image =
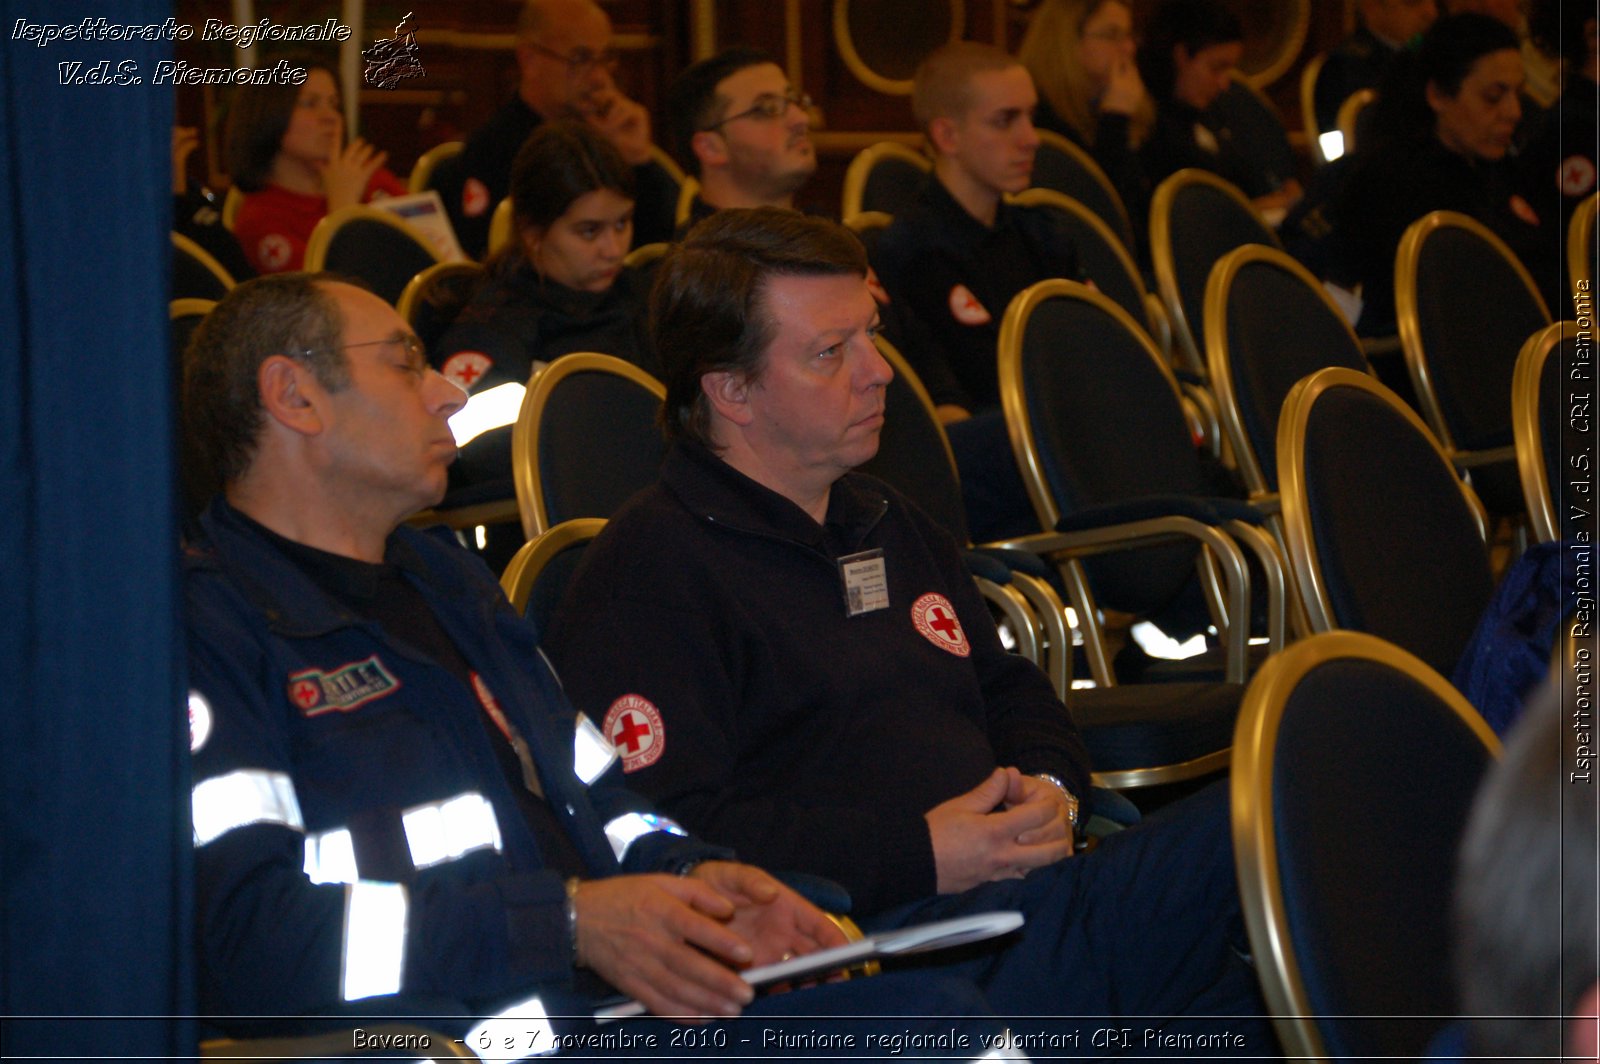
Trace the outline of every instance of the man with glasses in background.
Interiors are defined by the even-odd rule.
[[[543,121],[567,118],[584,121],[608,138],[635,170],[638,196],[634,219],[634,246],[667,239],[671,235],[677,196],[676,182],[653,158],[649,111],[620,91],[613,77],[619,61],[610,18],[593,0],[528,0],[517,23],[515,52],[520,72],[518,93],[468,140],[461,156],[460,186],[441,189],[460,243],[469,254],[481,258],[487,247],[489,226],[495,208],[508,193],[512,163],[520,146]]]
[[[733,48],[686,68],[668,89],[666,104],[672,151],[686,171],[698,179],[701,186],[684,229],[721,209],[764,206],[793,208],[795,195],[816,170],[816,151],[809,137],[811,98],[792,86],[782,68],[768,54],[752,48]]]

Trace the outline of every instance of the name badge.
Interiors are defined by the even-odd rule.
[[[844,587],[847,616],[854,616],[887,608],[889,603],[885,562],[882,549],[878,548],[838,558],[838,563]]]

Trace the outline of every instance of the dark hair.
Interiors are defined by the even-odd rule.
[[[1596,806],[1592,786],[1577,786],[1567,778],[1574,734],[1563,725],[1580,717],[1579,688],[1566,662],[1559,662],[1553,676],[1535,694],[1507,740],[1503,756],[1481,785],[1461,846],[1455,898],[1456,966],[1463,1015],[1477,1017],[1467,1023],[1467,1049],[1472,1058],[1560,1060],[1561,1017],[1572,1017],[1579,998],[1600,978],[1596,960]]]
[[[563,215],[579,197],[600,189],[609,189],[630,200],[636,199],[634,174],[614,145],[599,133],[577,122],[549,122],[542,125],[524,141],[513,162],[510,178],[510,193],[518,230],[530,226],[545,229]]]
[[[274,159],[280,150],[303,85],[274,84],[236,86],[230,99],[225,136],[225,154],[230,179],[245,192],[258,192],[266,186]],[[305,68],[308,80],[312,71],[321,70],[331,77],[338,88],[337,64],[311,52],[261,58],[263,69],[282,60],[291,66]]]
[[[1447,96],[1454,97],[1476,62],[1487,55],[1504,50],[1519,51],[1520,44],[1514,31],[1493,17],[1476,13],[1462,13],[1439,18],[1425,34],[1415,52],[1403,52],[1381,85],[1368,131],[1372,144],[1432,133],[1437,119],[1427,100],[1427,88],[1430,83]]]
[[[1559,56],[1574,68],[1580,68],[1587,59],[1587,46],[1586,23],[1597,18],[1596,10],[1583,3],[1563,2],[1559,0],[1534,0],[1528,15],[1528,27],[1530,36],[1536,45],[1548,55]]]
[[[258,385],[259,366],[272,355],[285,354],[309,366],[325,388],[337,391],[349,382],[348,366],[340,346],[344,324],[338,304],[325,285],[341,278],[303,273],[284,273],[251,279],[234,287],[200,323],[183,354],[183,413],[186,463],[193,463],[194,481],[216,490],[246,473],[257,449],[264,416]]]
[[[723,209],[696,225],[662,260],[651,294],[651,332],[663,370],[667,392],[662,414],[663,428],[670,439],[688,438],[713,447],[709,404],[702,391],[701,378],[708,373],[727,370],[752,381],[759,378],[775,327],[764,302],[765,283],[774,276],[867,276],[867,257],[859,238],[836,222],[779,208]]]
[[[750,67],[777,63],[768,53],[750,47],[735,47],[690,65],[675,78],[667,90],[664,109],[667,117],[671,151],[686,172],[698,177],[700,164],[692,148],[692,137],[717,121],[728,100],[717,93],[717,86],[728,77]]]
[[[1159,103],[1171,99],[1177,76],[1173,55],[1175,46],[1183,45],[1191,57],[1207,47],[1243,41],[1242,24],[1236,14],[1216,0],[1167,0],[1157,10],[1145,28],[1144,41],[1138,52],[1137,60],[1141,75],[1151,97]]]

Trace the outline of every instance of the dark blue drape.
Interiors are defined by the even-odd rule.
[[[0,485],[0,658],[4,692],[0,697],[0,1047],[6,1055],[164,1057],[193,1053],[192,998],[185,724],[178,618],[172,391],[166,330],[172,89],[150,84],[157,62],[172,55],[172,42],[54,42],[45,48],[14,38],[18,19],[62,25],[100,16],[117,23],[160,23],[173,14],[171,3],[0,2]],[[136,62],[142,85],[60,85],[60,64],[81,61],[87,71],[103,60]]]

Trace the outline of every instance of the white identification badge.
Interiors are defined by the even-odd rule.
[[[845,589],[847,616],[854,616],[887,608],[889,604],[885,563],[882,548],[840,557],[838,562]]]

